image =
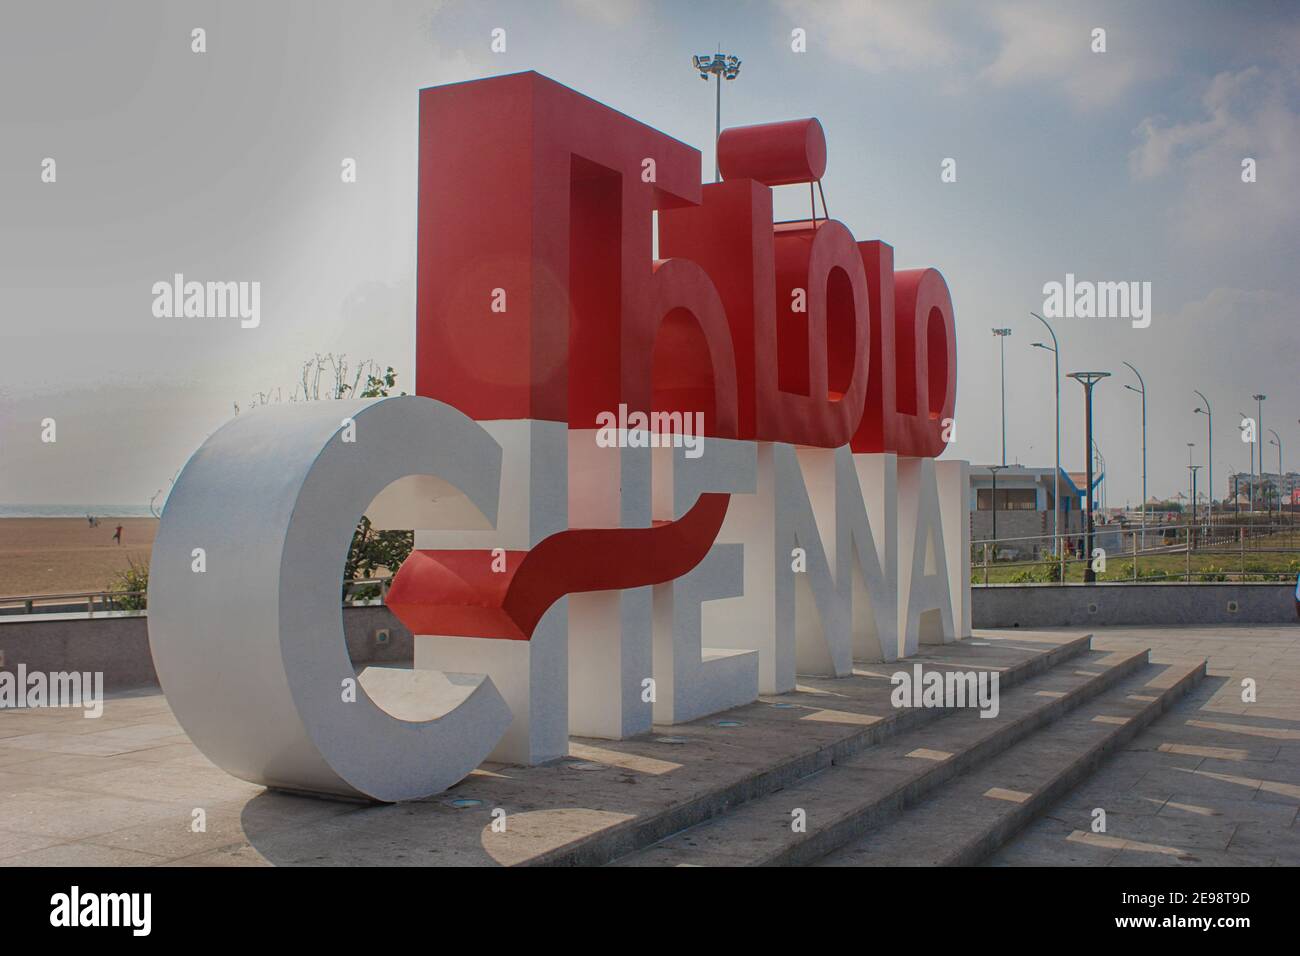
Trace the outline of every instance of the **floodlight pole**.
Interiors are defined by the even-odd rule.
[[[720,181],[720,167],[718,155],[717,145],[720,139],[720,96],[722,80],[721,73],[715,73],[716,92],[715,93],[715,183]]]
[[[720,182],[720,165],[718,157],[717,145],[720,138],[720,107],[721,87],[723,79],[732,80],[738,76],[741,64],[740,58],[732,55],[724,55],[720,51],[712,55],[694,56],[692,60],[693,66],[698,72],[701,78],[707,81],[711,75],[715,78],[717,86],[715,93],[715,182]]]

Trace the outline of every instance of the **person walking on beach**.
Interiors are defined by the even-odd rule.
[[[122,542],[122,533],[123,529],[121,525],[117,525],[113,538],[114,541],[120,546]]]

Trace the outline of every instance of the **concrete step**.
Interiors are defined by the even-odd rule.
[[[1109,754],[1121,748],[1205,677],[1205,663],[1193,665],[1160,666],[1148,664],[998,756],[966,772],[927,799],[818,861],[817,866],[958,866],[979,864],[1017,831],[1085,780]]]
[[[1053,666],[1008,685],[1004,677],[1000,685],[1000,711],[995,718],[983,718],[972,708],[950,709],[921,726],[911,727],[854,753],[838,755],[830,766],[668,837],[616,861],[620,865],[794,865],[810,863],[835,850],[919,800],[956,775],[997,754],[1146,665],[1147,652],[1122,657],[1089,650],[1055,661]],[[804,829],[798,832],[793,825],[796,811],[804,814]]]
[[[718,757],[713,763],[679,767],[673,775],[679,796],[663,805],[521,860],[518,865],[602,865],[650,846],[675,833],[710,820],[758,798],[774,793],[900,734],[919,729],[953,711],[935,708],[893,708],[889,675],[919,660],[927,670],[992,670],[999,673],[1002,691],[1090,654],[1091,633],[1059,644],[1053,642],[1040,649],[1041,636],[998,640],[966,640],[946,645],[923,645],[918,656],[886,664],[857,664],[851,678],[800,677],[798,690],[683,725],[656,728],[656,733],[692,741],[692,749],[709,745]],[[617,747],[661,758],[671,753],[653,736],[612,745],[604,741],[574,739],[574,754],[578,756]],[[533,768],[525,776],[550,776],[552,768]],[[682,782],[687,773],[702,778],[698,788]],[[759,749],[734,734],[767,742]],[[718,725],[736,720],[745,725],[731,730]],[[777,758],[765,758],[764,751],[781,754]],[[731,767],[739,772],[718,773]]]

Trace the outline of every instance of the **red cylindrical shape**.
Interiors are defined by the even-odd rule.
[[[824,132],[818,118],[807,118],[726,129],[722,132],[717,145],[719,166],[724,180],[752,178],[769,186],[810,182],[821,179],[826,169],[827,152]]]

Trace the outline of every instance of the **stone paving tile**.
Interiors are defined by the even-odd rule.
[[[1300,833],[1292,827],[1285,831],[1271,822],[1248,822],[1238,825],[1227,848],[1227,853],[1235,855],[1270,856],[1282,865],[1291,866],[1300,865]]]
[[[1214,628],[1103,628],[1094,640],[1094,648],[1120,650],[1150,646],[1152,662],[1165,663],[1208,656],[1210,678],[1106,763],[1093,776],[995,854],[990,863],[1032,862],[1044,844],[1043,820],[1052,819],[1087,829],[1089,807],[1106,807],[1110,834],[1129,834],[1137,845],[1116,850],[1106,866],[1169,866],[1269,865],[1297,859],[1297,809],[1300,805],[1300,631],[1292,628],[1233,628],[1219,640]],[[1245,704],[1241,699],[1241,678],[1252,677],[1258,682],[1259,703]],[[1152,848],[1184,849],[1183,858]]]
[[[160,818],[172,811],[166,805],[149,800],[143,800],[57,789],[51,786],[27,788],[6,796],[0,810],[0,824],[4,830],[76,840]]]
[[[236,844],[167,861],[158,865],[165,866],[228,867],[266,867],[275,865],[258,853],[249,843],[241,842]]]
[[[1204,763],[1206,758],[1195,754],[1175,753],[1163,752],[1158,749],[1125,749],[1114,755],[1108,765],[1117,770],[1134,769],[1146,772],[1157,769],[1173,769],[1194,770]]]
[[[1105,866],[1119,854],[1118,847],[1096,846],[1069,840],[1067,833],[1045,833],[1026,831],[1014,842],[1006,846],[988,862],[991,866]]]
[[[1167,801],[1161,798],[1151,798],[1097,788],[1092,791],[1076,790],[1048,811],[1048,815],[1062,819],[1070,819],[1075,821],[1074,826],[1081,825],[1076,815],[1089,813],[1103,801],[1108,814],[1144,815],[1154,815],[1161,812]]]
[[[1294,803],[1271,803],[1251,799],[1236,800],[1219,797],[1211,801],[1191,794],[1174,794],[1160,806],[1159,815],[1178,818],[1185,816],[1202,817],[1224,817],[1238,822],[1242,825],[1266,824],[1276,831],[1284,830],[1294,824],[1299,806]]]
[[[1196,816],[1180,817],[1157,814],[1133,818],[1118,827],[1112,824],[1109,828],[1113,833],[1122,834],[1131,839],[1152,844],[1176,847],[1181,850],[1199,849],[1226,850],[1240,824],[1227,817],[1208,818]]]
[[[19,833],[0,830],[0,861],[32,851],[55,845],[64,841],[60,838],[29,833]]]
[[[103,847],[124,849],[151,854],[166,860],[175,860],[245,842],[245,833],[241,814],[236,810],[205,809],[201,830],[195,831],[196,820],[191,809],[178,806],[173,813],[149,823],[117,830],[87,838],[81,842]]]
[[[129,766],[87,773],[75,773],[59,778],[61,784],[69,789],[95,794],[104,794],[134,799],[143,799],[191,807],[210,805],[215,802],[241,798],[247,799],[261,792],[261,788],[233,777],[214,767],[203,769],[188,767],[183,769],[166,764],[139,763]]]
[[[1120,850],[1106,865],[1120,867],[1159,867],[1166,868],[1220,866],[1270,866],[1274,864],[1274,858],[1270,856],[1248,855],[1201,849],[1192,849],[1181,855],[1172,855],[1160,852],[1153,852],[1134,847]]]
[[[33,751],[41,754],[50,753],[59,753],[92,756],[111,756],[129,753],[134,750],[144,749],[145,745],[125,740],[95,739],[93,735],[58,732],[35,732],[13,737],[5,738],[6,747]]]
[[[9,866],[107,867],[132,866],[151,866],[163,862],[163,858],[156,855],[119,848],[105,847],[83,842],[59,844],[5,858],[3,864]]]
[[[13,795],[23,791],[43,786],[47,783],[45,779],[36,775],[19,773],[16,768],[26,764],[20,764],[7,768],[0,768],[0,800],[8,799]]]
[[[2,740],[0,740],[0,769],[43,758],[42,754],[27,748],[14,748],[5,746]]]
[[[37,781],[42,781],[57,777],[119,769],[137,764],[133,755],[89,755],[60,753],[44,754],[37,752],[26,751],[29,759],[20,763],[13,763],[6,767],[0,767],[0,775],[8,771],[16,778],[25,776]]]

